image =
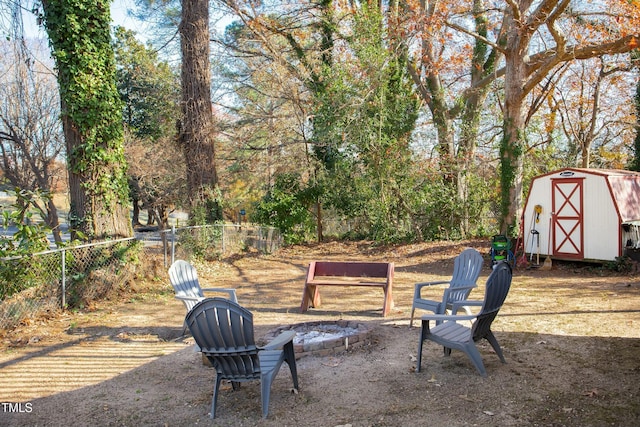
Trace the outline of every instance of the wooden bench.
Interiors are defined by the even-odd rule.
[[[301,309],[302,314],[310,307],[320,307],[321,301],[318,286],[375,286],[383,288],[384,294],[383,316],[387,316],[393,306],[392,288],[394,272],[394,263],[368,262],[326,262],[314,261],[309,264],[302,298]]]

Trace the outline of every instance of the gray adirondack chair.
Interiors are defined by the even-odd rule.
[[[483,259],[480,253],[476,250],[472,248],[467,248],[458,255],[455,260],[453,274],[451,280],[445,281],[439,281],[423,282],[415,284],[414,294],[411,313],[410,327],[412,327],[416,308],[425,310],[429,310],[437,314],[443,314],[452,307],[453,302],[466,299],[473,288],[477,287],[476,283],[482,269]],[[445,290],[441,301],[430,300],[422,298],[421,294],[423,287],[433,286],[443,284],[450,284]],[[469,315],[471,313],[467,307],[463,307]]]
[[[168,272],[170,280],[175,292],[175,297],[183,302],[188,312],[198,302],[205,298],[204,292],[218,292],[228,294],[230,301],[238,302],[235,289],[229,288],[201,288],[199,282],[196,269],[189,262],[182,260],[176,260],[170,267]]]
[[[416,371],[420,373],[423,344],[424,340],[430,340],[444,346],[445,355],[450,355],[452,348],[466,353],[478,371],[485,378],[487,374],[482,359],[475,343],[482,339],[487,339],[503,364],[506,362],[499,344],[490,328],[505,300],[511,285],[512,277],[512,269],[506,261],[500,261],[495,267],[488,279],[486,286],[485,297],[483,301],[461,301],[453,303],[453,314],[428,314],[421,317],[422,324],[418,352],[417,366]],[[471,305],[481,306],[480,312],[476,315],[459,315],[455,314],[458,307],[463,305]],[[470,328],[457,322],[466,320],[474,320]],[[430,329],[430,321],[443,322]]]
[[[186,315],[186,323],[200,350],[216,370],[216,377],[211,406],[211,418],[215,417],[216,407],[220,384],[223,379],[231,381],[235,391],[242,381],[261,380],[262,410],[263,419],[267,417],[269,404],[271,384],[284,361],[288,364],[293,381],[294,388],[298,390],[298,377],[293,345],[294,331],[284,331],[263,347],[258,347],[254,341],[253,317],[250,311],[234,302],[221,298],[206,298],[195,305]]]

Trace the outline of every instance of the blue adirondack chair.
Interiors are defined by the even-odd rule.
[[[414,315],[416,308],[431,311],[437,314],[442,314],[451,309],[454,302],[466,299],[473,288],[477,287],[477,280],[481,272],[483,261],[482,255],[476,250],[472,248],[467,248],[458,255],[455,260],[453,274],[451,280],[445,281],[439,281],[423,282],[415,284],[414,294],[412,308],[411,312],[410,327],[413,326]],[[421,294],[423,287],[433,286],[447,283],[449,287],[445,289],[442,300],[436,301],[422,298]],[[465,308],[468,314],[471,313]]]
[[[267,418],[271,385],[283,362],[288,364],[293,381],[294,388],[298,390],[298,378],[293,343],[296,331],[284,331],[263,347],[258,347],[254,341],[253,316],[250,311],[234,302],[223,298],[207,298],[196,304],[186,315],[186,323],[201,352],[216,370],[216,376],[211,406],[211,418],[215,418],[217,401],[221,380],[230,380],[235,391],[243,381],[261,380],[262,409],[263,418]]]
[[[506,362],[499,344],[490,328],[493,321],[496,317],[506,298],[512,281],[512,269],[506,261],[500,261],[495,267],[488,279],[486,286],[485,297],[483,301],[461,301],[453,303],[453,314],[428,314],[421,317],[422,324],[418,351],[417,372],[421,371],[421,364],[423,345],[424,340],[433,341],[443,346],[446,355],[450,355],[452,348],[466,353],[478,371],[485,378],[487,374],[475,342],[486,338],[502,362]],[[469,306],[481,306],[479,313],[475,315],[456,315],[456,309],[464,305]],[[458,323],[460,321],[470,321],[473,320],[471,327]],[[430,329],[430,321],[443,322]]]

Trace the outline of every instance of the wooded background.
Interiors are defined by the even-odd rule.
[[[324,238],[327,234],[387,241],[447,239],[505,233],[516,236],[527,186],[533,176],[563,167],[614,168],[640,170],[638,128],[640,89],[638,82],[640,7],[638,0],[577,1],[555,0],[392,1],[388,2],[317,1],[265,2],[184,0],[180,2],[146,0],[130,4],[133,12],[147,25],[144,45],[133,31],[117,28],[111,30],[115,83],[122,102],[123,137],[115,134],[102,153],[116,153],[121,146],[127,163],[129,197],[136,209],[144,208],[163,226],[171,208],[190,210],[194,222],[243,219],[279,227],[289,243]],[[58,189],[64,169],[90,138],[86,135],[70,145],[57,118],[69,111],[51,89],[67,84],[60,80],[60,52],[52,43],[56,64],[42,60],[42,42],[24,37],[19,3],[7,3],[3,29],[0,122],[3,175],[16,187],[46,192]],[[100,162],[86,178],[94,183],[107,161],[122,162],[115,156],[99,153]],[[76,1],[44,1],[62,6],[64,16],[82,16]],[[57,22],[42,4],[29,8],[45,22]],[[37,204],[52,229],[56,227],[51,205]],[[102,11],[110,2],[91,1],[92,7]],[[52,24],[47,29],[50,38],[63,30]],[[71,35],[81,29],[65,23]],[[90,19],[107,19],[101,14],[91,14]],[[82,51],[93,51],[92,42]]]

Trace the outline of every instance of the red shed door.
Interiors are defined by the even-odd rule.
[[[573,259],[584,259],[583,218],[583,179],[579,178],[567,178],[565,179],[556,179],[552,180],[552,200],[553,222],[552,230],[553,232],[553,255],[555,256]]]

